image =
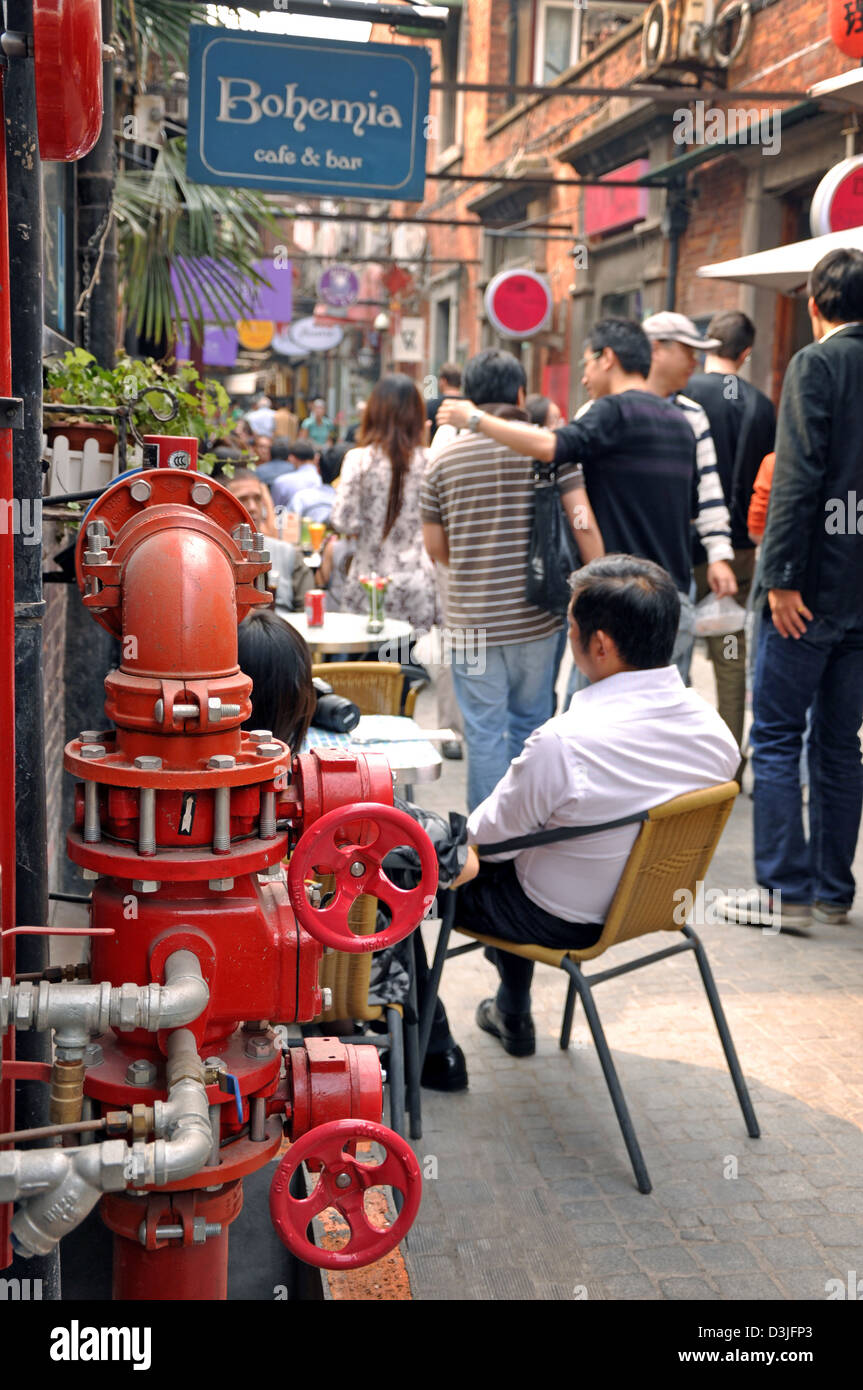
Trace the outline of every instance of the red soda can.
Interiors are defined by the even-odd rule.
[[[325,610],[325,590],[308,590],[305,596],[304,603],[305,615],[308,628],[318,628],[323,626]]]

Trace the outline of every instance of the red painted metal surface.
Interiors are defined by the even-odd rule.
[[[282,1242],[299,1258],[314,1266],[329,1269],[352,1269],[374,1262],[396,1246],[411,1227],[421,1203],[422,1181],[418,1160],[405,1140],[383,1126],[363,1120],[345,1119],[317,1127],[293,1144],[281,1162],[270,1189],[270,1210],[275,1228]],[[313,1243],[306,1232],[312,1219],[328,1208],[334,1208],[350,1226],[350,1240],[339,1250],[323,1250]],[[364,1200],[367,1190],[385,1185],[403,1193],[403,1209],[390,1227],[383,1229],[370,1224]],[[303,1200],[290,1195],[290,1181],[303,1161],[319,1169],[319,1178],[311,1194]],[[362,1142],[379,1144],[387,1151],[381,1164],[363,1161],[352,1152]]]
[[[15,922],[15,757],[14,753],[15,703],[14,674],[14,541],[12,525],[5,525],[0,533],[0,726],[4,731],[4,753],[0,761],[0,928],[11,928]],[[5,138],[4,73],[0,67],[0,396],[11,396],[11,350],[7,175]],[[2,1040],[2,1060],[0,1064],[0,1133],[14,1130],[14,1085],[3,1063],[14,1059],[14,1033],[10,1030]],[[10,428],[0,428],[0,502],[10,508],[13,497],[12,436]],[[10,1208],[0,1203],[0,1268],[6,1268],[13,1258],[9,1240]],[[0,962],[3,976],[14,976],[15,964],[14,936],[0,938]]]
[[[437,884],[437,863],[434,850],[425,832],[403,811],[370,803],[358,803],[328,812],[302,836],[291,858],[287,875],[291,905],[299,921],[315,938],[334,949],[356,954],[386,948],[404,938],[418,926],[433,902]],[[348,912],[357,898],[367,893],[387,905],[392,915],[389,927],[371,936],[356,936],[348,923]],[[399,889],[387,875],[382,865],[387,855],[400,846],[410,847],[419,854],[422,878],[415,889]],[[318,873],[334,875],[334,895],[324,908],[314,908],[308,902],[304,881]]]
[[[33,36],[38,136],[41,159],[56,161],[73,161],[85,156],[97,143],[102,125],[103,101],[101,0],[33,0]]]
[[[227,1264],[229,1227],[242,1210],[242,1183],[226,1184],[220,1191],[168,1194],[154,1193],[140,1198],[116,1193],[102,1198],[101,1217],[115,1234],[112,1300],[224,1300],[227,1295]],[[221,1232],[196,1245],[194,1241],[194,1219],[221,1226]],[[183,1237],[160,1241],[155,1234],[159,1226],[182,1225]],[[144,1244],[140,1234],[143,1223]]]

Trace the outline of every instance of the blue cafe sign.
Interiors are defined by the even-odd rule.
[[[421,201],[424,193],[430,54],[423,48],[401,45],[348,43],[230,31],[197,24],[190,29],[189,109],[187,174],[197,182],[317,195]]]

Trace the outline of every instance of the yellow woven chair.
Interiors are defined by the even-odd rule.
[[[650,1193],[651,1183],[592,994],[595,985],[679,953],[693,949],[750,1137],[761,1134],[704,948],[694,931],[679,921],[682,889],[689,891],[694,899],[698,882],[703,880],[739,789],[737,783],[731,782],[679,796],[649,811],[632,848],[598,941],[586,949],[556,950],[526,944],[520,945],[474,932],[457,924],[458,894],[441,894],[442,924],[420,1029],[420,1057],[424,1055],[444,960],[486,946],[564,970],[570,976],[560,1038],[560,1049],[568,1050],[576,1001],[580,996],[640,1191]],[[684,939],[650,954],[588,976],[582,974],[581,963],[604,954],[611,946],[660,931],[673,932]],[[447,949],[452,929],[473,939],[470,945]]]
[[[405,1094],[410,1118],[410,1138],[422,1138],[419,1071],[418,1025],[414,974],[411,969],[411,993],[406,1022],[402,1005],[370,1005],[368,999],[372,960],[372,954],[326,950],[322,959],[319,979],[322,988],[331,990],[330,1006],[315,1019],[315,1024],[327,1024],[348,1019],[364,1023],[377,1022],[386,1017],[387,1031],[356,1035],[340,1035],[341,1041],[358,1045],[372,1045],[389,1050],[388,1082],[391,1127],[404,1137],[406,1121]],[[354,902],[348,913],[348,923],[356,934],[366,936],[375,933],[377,898],[364,894]],[[331,875],[321,875],[321,886],[324,893],[331,891],[334,881]]]
[[[312,674],[325,680],[331,685],[335,693],[356,703],[363,715],[399,715],[402,711],[401,700],[405,676],[399,663],[370,662],[333,662],[313,665]],[[404,714],[412,718],[418,693],[424,682],[418,682],[410,688],[405,699]]]

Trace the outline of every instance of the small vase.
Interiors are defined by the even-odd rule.
[[[385,621],[384,606],[384,592],[373,587],[369,593],[369,617],[367,625],[367,633],[374,635],[383,631]]]

